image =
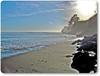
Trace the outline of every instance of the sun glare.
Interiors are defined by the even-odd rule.
[[[77,9],[79,14],[83,17],[86,18],[91,17],[94,13],[95,15],[96,7],[97,9],[96,2],[97,1],[89,1],[91,0],[84,1],[80,1],[78,0],[76,3],[76,9]]]

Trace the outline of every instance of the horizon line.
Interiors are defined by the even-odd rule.
[[[1,33],[4,32],[58,32],[58,33],[62,31],[1,31]]]

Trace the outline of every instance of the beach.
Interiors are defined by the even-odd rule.
[[[4,73],[67,73],[65,74],[72,73],[76,74],[79,73],[88,73],[92,71],[97,72],[97,41],[97,22],[98,24],[97,18],[98,14],[97,13],[97,2],[85,1],[79,2],[81,1],[78,0],[74,1],[25,1],[2,1],[1,4],[1,27],[2,25],[1,32],[1,48],[0,46],[1,52],[1,72]],[[88,7],[87,9],[85,8]]]
[[[31,52],[30,52],[23,54],[15,56],[9,57],[10,58],[5,58],[1,59],[1,62],[2,72],[9,73],[77,73],[77,71],[71,68],[71,61],[72,57],[66,57],[67,55],[71,55],[75,50],[75,46],[74,48],[71,44],[71,41],[67,41],[65,40],[64,42],[60,42],[50,45],[46,46],[48,47],[41,48],[38,50]]]

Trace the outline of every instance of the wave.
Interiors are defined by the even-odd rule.
[[[9,32],[5,33],[7,32],[3,33],[2,32],[1,39],[1,58],[3,58],[11,56],[18,55],[23,53],[32,51],[36,50],[40,48],[46,47],[51,44],[55,44],[55,43],[64,41],[65,39],[70,40],[72,38],[74,37],[70,35],[67,35],[59,33],[44,33],[44,32],[42,33],[38,32],[40,33],[35,32],[31,33],[33,32],[28,33],[24,32],[20,33],[12,32],[7,33]]]

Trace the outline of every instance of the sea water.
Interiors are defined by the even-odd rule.
[[[2,32],[1,35],[1,58],[9,57],[12,56],[17,55],[28,52],[33,51],[35,51],[41,48],[46,47],[51,44],[55,44],[55,43],[64,41],[67,37],[68,39],[66,40],[70,40],[72,37],[73,36],[68,36],[64,34],[60,33],[52,32],[53,33],[47,32]]]

